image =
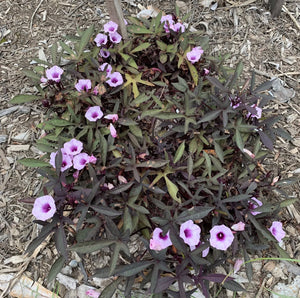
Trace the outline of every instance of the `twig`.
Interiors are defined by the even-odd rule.
[[[33,20],[38,10],[42,4],[44,0],[41,0],[40,2],[33,13],[31,17],[30,24],[30,30],[32,37],[33,35],[32,30]]]
[[[73,9],[73,10],[66,16],[69,17],[77,10],[82,6],[84,5],[84,2],[81,2],[78,6]]]
[[[273,78],[274,76],[268,74],[259,70],[255,69],[254,70],[254,71],[256,74],[264,76],[268,78]]]
[[[287,13],[295,24],[298,29],[299,30],[300,30],[300,26],[298,22],[294,16],[292,14],[287,8],[284,4],[283,7],[283,11]]]
[[[248,0],[244,2],[240,2],[236,3],[234,1],[230,0],[226,0],[226,2],[230,3],[231,5],[232,6],[225,8],[228,9],[235,7],[239,7],[246,6],[252,3],[256,2],[256,0]]]

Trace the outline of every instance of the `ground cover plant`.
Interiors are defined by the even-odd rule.
[[[223,65],[227,57],[209,57],[208,40],[200,33],[191,33],[177,15],[159,16],[149,21],[130,18],[128,27],[129,39],[124,41],[117,31],[117,25],[112,22],[107,23],[99,34],[92,27],[70,39],[72,43],[61,42],[53,45],[51,50],[52,64],[36,59],[39,65],[25,74],[33,80],[38,91],[37,95],[17,95],[11,103],[21,103],[38,99],[45,108],[47,120],[38,126],[46,132],[37,142],[39,149],[47,153],[39,160],[22,160],[23,164],[40,168],[39,172],[45,179],[43,193],[37,198],[29,198],[24,201],[33,203],[33,215],[38,219],[34,221],[43,226],[40,234],[26,250],[31,253],[50,233],[54,235],[57,249],[60,253],[49,274],[49,281],[53,280],[67,260],[70,251],[86,254],[108,247],[111,251],[110,267],[96,270],[95,276],[101,277],[118,276],[101,294],[108,298],[120,284],[124,286],[125,296],[129,296],[138,275],[141,289],[153,294],[189,297],[198,288],[209,298],[209,282],[214,282],[234,291],[245,290],[230,277],[213,272],[217,266],[227,266],[225,257],[229,254],[237,260],[236,270],[241,263],[239,259],[250,260],[250,255],[274,245],[285,256],[279,245],[285,235],[280,220],[276,217],[280,209],[294,201],[288,200],[275,204],[269,200],[269,194],[274,190],[283,195],[280,181],[262,167],[263,160],[273,148],[273,142],[278,135],[289,138],[281,128],[274,128],[277,118],[268,118],[264,109],[271,97],[267,92],[270,82],[256,87],[254,76],[243,84],[239,78],[242,71],[242,62],[233,70]],[[129,252],[130,237],[138,234],[144,243],[144,249],[134,254]],[[251,263],[246,263],[248,279],[252,277]],[[169,286],[178,283],[177,295]],[[185,290],[188,283],[192,288]]]

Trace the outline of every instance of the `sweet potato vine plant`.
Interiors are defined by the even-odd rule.
[[[290,199],[273,202],[268,199],[274,190],[282,198],[285,194],[277,177],[263,169],[263,161],[272,150],[276,136],[290,137],[282,128],[274,128],[277,117],[268,118],[264,109],[271,97],[267,92],[270,82],[255,86],[254,76],[243,84],[239,78],[242,71],[242,62],[234,70],[223,65],[226,57],[212,57],[208,55],[208,39],[199,32],[192,33],[177,15],[158,16],[150,20],[129,19],[128,30],[130,37],[128,41],[123,41],[117,30],[117,25],[111,21],[104,25],[104,32],[98,33],[91,27],[70,38],[71,43],[59,42],[51,47],[52,63],[35,59],[37,65],[24,73],[34,82],[38,94],[17,95],[10,102],[15,104],[39,100],[44,107],[47,120],[37,126],[43,131],[43,137],[37,140],[37,148],[46,153],[39,160],[27,159],[19,161],[25,165],[39,168],[38,172],[44,179],[43,193],[37,198],[27,198],[24,202],[33,203],[33,215],[37,218],[34,222],[42,226],[39,236],[28,245],[27,252],[31,252],[49,235],[53,235],[58,253],[47,280],[52,281],[67,261],[71,251],[76,252],[83,258],[87,254],[109,248],[111,254],[110,265],[92,272],[93,276],[104,278],[114,276],[113,282],[102,292],[101,297],[111,297],[116,289],[121,287],[126,297],[131,297],[133,288],[137,283],[141,291],[158,296],[189,297],[199,289],[206,297],[210,296],[209,283],[235,291],[246,290],[232,278],[215,272],[216,266],[222,266],[229,272],[228,256],[240,263],[239,257],[249,260],[249,255],[276,246],[282,256],[286,255],[279,245],[285,235],[282,224],[277,218],[280,208],[294,202]],[[137,235],[143,244],[137,252],[131,253],[129,248],[133,234]],[[247,278],[252,279],[252,263],[246,263]]]

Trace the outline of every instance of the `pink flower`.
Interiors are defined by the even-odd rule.
[[[229,97],[230,101],[231,101],[230,106],[234,109],[238,108],[239,107],[241,103],[241,99],[240,98],[235,96],[236,97]]]
[[[118,28],[118,24],[114,23],[116,22],[110,21],[108,23],[104,24],[104,32],[108,33],[112,33],[116,32]]]
[[[42,84],[43,83],[47,83],[48,80],[44,77],[42,76],[40,80]]]
[[[154,232],[153,230],[153,235],[151,240],[150,238],[150,249],[154,250],[159,251],[166,248],[171,245],[172,245],[172,243],[169,236],[169,230],[165,236],[163,236],[163,231],[159,228],[155,228]]]
[[[63,172],[69,168],[72,167],[73,163],[72,162],[72,157],[68,155],[64,149],[63,148],[61,149],[62,155],[62,161],[61,168],[61,172]],[[50,155],[50,161],[49,163],[54,167],[52,168],[56,168],[55,161],[58,151],[56,152],[52,152]]]
[[[210,73],[209,69],[205,68],[204,69],[204,75],[208,75]]]
[[[109,190],[114,188],[114,185],[110,183],[104,183],[103,186],[108,188]]]
[[[107,42],[107,35],[99,33],[94,40],[97,46],[100,47],[101,45],[105,45]]]
[[[253,210],[260,206],[262,206],[262,202],[256,198],[254,197],[252,197],[251,200],[248,200],[248,208],[251,210]],[[255,216],[256,215],[261,213],[262,212],[251,211],[251,214]]]
[[[39,220],[45,221],[46,220],[50,218],[54,215],[56,211],[56,207],[55,202],[52,196],[48,195],[46,195],[35,199],[34,205],[32,210],[32,214]]]
[[[244,263],[242,259],[237,259],[234,265],[234,266],[233,270],[234,268],[234,273],[237,273],[240,269],[243,264]]]
[[[73,162],[73,166],[76,170],[80,170],[84,168],[87,163],[89,162],[90,156],[86,153],[81,153],[79,154],[75,156],[74,155]]]
[[[117,137],[117,133],[115,128],[111,122],[109,126],[110,133],[113,138],[116,138]]]
[[[107,63],[103,63],[103,64],[99,66],[98,70],[102,72],[106,71],[108,77],[110,75],[112,70],[112,66],[111,65]]]
[[[92,106],[94,107],[89,107],[86,113],[85,114],[86,119],[87,119],[92,122],[95,122],[103,117],[103,112],[102,112],[100,107],[98,106]]]
[[[109,84],[109,86],[114,87],[118,86],[123,84],[123,80],[122,75],[118,72],[114,72],[112,73],[108,76],[109,80],[105,82]]]
[[[121,184],[125,184],[128,183],[127,179],[123,176],[122,175],[118,175],[118,179]]]
[[[239,222],[236,224],[232,225],[231,229],[235,231],[244,231],[245,225],[245,223],[244,223],[240,221],[241,222]]]
[[[210,245],[216,249],[225,251],[232,243],[234,239],[234,236],[232,232],[229,228],[224,225],[215,225],[210,231]]]
[[[89,163],[96,164],[97,160],[98,159],[94,156],[92,155],[90,156],[89,157]]]
[[[93,289],[90,289],[88,290],[84,293],[90,297],[94,298],[98,298],[100,295],[101,294]]]
[[[175,32],[180,32],[181,30],[181,33],[185,32],[185,26],[181,23],[177,22],[179,23],[173,24],[170,25],[170,29],[171,29]]]
[[[255,154],[253,154],[250,150],[243,148],[243,152],[247,154],[252,158],[255,158]]]
[[[194,224],[192,220],[188,220],[180,226],[180,236],[184,241],[187,244],[191,247],[196,245],[199,243],[200,239],[200,234],[201,230],[199,226],[195,224]]]
[[[103,117],[106,119],[114,121],[113,122],[113,123],[117,121],[118,119],[118,114],[109,114]]]
[[[100,51],[100,55],[104,58],[108,58],[110,56],[110,52],[109,51],[105,49],[101,49]]]
[[[71,139],[70,141],[65,143],[64,145],[64,149],[67,154],[73,156],[78,154],[82,151],[83,147],[83,143],[75,139]]]
[[[88,92],[87,91],[91,89],[91,81],[88,79],[80,79],[76,85],[75,86],[75,87],[78,92],[84,91]]]
[[[204,52],[202,48],[200,47],[194,47],[191,51],[186,54],[188,60],[193,64],[196,62],[198,62],[200,60],[201,56],[203,53]]]
[[[207,248],[206,249],[202,251],[202,256],[203,258],[207,256],[209,252],[210,248],[209,247]],[[200,246],[201,242],[200,240],[198,244],[194,246],[195,245],[190,246],[191,251],[192,251],[198,247]]]
[[[73,178],[77,180],[79,177],[79,170],[75,171],[73,174]]]
[[[60,83],[61,76],[64,71],[59,67],[55,65],[51,68],[46,70],[46,75],[48,80],[51,80],[58,83],[59,81]]]
[[[255,104],[254,103],[251,107],[255,108],[256,112],[256,114],[252,114],[249,112],[248,111],[247,117],[255,118],[260,119],[262,115],[262,109]]]
[[[117,32],[113,32],[115,33],[110,33],[109,35],[111,42],[116,43],[120,43],[122,39],[122,36]]]
[[[159,22],[163,23],[166,22],[164,23],[174,24],[173,18],[172,15],[166,15],[161,17],[161,21]]]
[[[272,221],[272,225],[269,229],[269,230],[279,243],[280,242],[281,242],[283,238],[284,238],[286,234],[283,230],[282,227],[282,223],[278,221],[274,221],[273,223]]]

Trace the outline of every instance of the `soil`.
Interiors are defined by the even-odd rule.
[[[29,259],[24,256],[24,250],[31,240],[37,236],[38,228],[32,221],[31,206],[19,201],[37,195],[41,189],[42,181],[34,169],[27,168],[16,162],[23,157],[38,158],[42,153],[35,147],[34,142],[43,133],[35,126],[43,120],[45,110],[37,103],[18,106],[14,111],[6,109],[14,107],[8,103],[12,97],[21,93],[33,93],[34,89],[21,71],[29,68],[34,56],[42,58],[49,55],[49,47],[55,42],[62,39],[67,35],[74,35],[77,29],[83,29],[93,24],[100,29],[109,18],[105,11],[104,4],[102,0],[46,0],[1,0],[0,5],[0,274],[26,272],[27,276],[45,286],[46,276],[57,254],[51,241],[42,247],[34,258]],[[299,97],[300,85],[300,3],[296,0],[287,0],[280,16],[273,20],[265,3],[261,0],[238,1],[234,0],[212,1],[206,0],[177,1],[182,10],[190,13],[189,22],[197,29],[204,30],[210,39],[211,49],[210,53],[215,56],[226,53],[230,54],[229,64],[233,67],[240,59],[244,64],[244,78],[249,79],[252,71],[256,73],[258,83],[273,78],[279,78],[284,86],[283,95],[274,100],[270,105],[269,110],[281,116],[278,126],[286,129],[294,139],[289,142],[282,138],[277,141],[274,152],[266,161],[266,169],[271,171],[274,176],[279,176],[283,178],[298,177],[300,170],[300,101]],[[280,281],[284,283],[291,282],[295,276],[288,270],[282,268],[282,275],[274,275],[274,267],[262,264],[256,267],[255,281],[249,287],[249,296],[267,297],[271,295],[264,287],[270,290]],[[286,249],[292,258],[300,258],[300,201],[281,213],[287,235],[285,243]],[[173,11],[173,1],[128,1],[123,2],[125,15],[136,15],[144,7],[150,4],[168,13]],[[297,181],[293,186],[284,187],[291,197],[299,198],[300,185]],[[210,9],[215,2],[219,6],[214,10]],[[79,281],[83,278],[77,275]]]

